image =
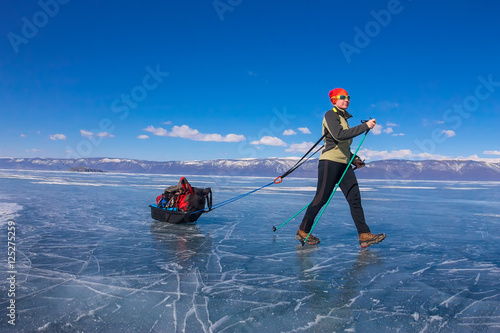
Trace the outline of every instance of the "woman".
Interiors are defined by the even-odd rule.
[[[352,156],[350,148],[353,138],[376,126],[376,120],[372,119],[360,125],[350,128],[347,121],[351,116],[347,111],[351,98],[343,88],[337,88],[330,91],[329,96],[334,107],[325,114],[323,121],[323,134],[326,134],[324,148],[319,159],[317,192],[308,208],[296,236],[298,240],[312,245],[320,243],[319,239],[311,234],[307,238],[316,216],[321,208],[328,200],[334,188],[347,168],[347,172],[339,185],[350,206],[351,214],[358,232],[360,246],[364,248],[380,242],[385,239],[385,234],[372,234],[365,220],[358,183],[353,168],[347,166]],[[361,168],[366,164],[356,155],[352,163],[357,168]]]

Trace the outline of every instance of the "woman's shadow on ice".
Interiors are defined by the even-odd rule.
[[[322,272],[315,262],[317,260],[313,254],[320,250],[320,246],[313,246],[303,247],[297,244],[297,257],[300,268],[300,280],[304,281],[303,286],[306,290],[313,292],[318,298],[329,298],[334,297],[334,308],[341,308],[346,307],[353,298],[357,296],[363,287],[362,283],[368,276],[366,275],[368,268],[384,264],[382,259],[376,252],[372,252],[370,249],[360,249],[356,256],[353,260],[347,260],[341,256],[338,257],[340,264],[333,267],[337,273],[329,279],[330,272]],[[326,279],[317,279],[320,274],[328,276]],[[325,294],[325,290],[330,291]]]

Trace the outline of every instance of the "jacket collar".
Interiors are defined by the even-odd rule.
[[[336,112],[346,119],[348,119],[352,117],[353,116],[346,111],[348,110],[343,110],[339,108],[336,106],[334,106],[333,109],[334,112]]]

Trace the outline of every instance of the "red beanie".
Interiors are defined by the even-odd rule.
[[[345,89],[339,88],[335,88],[329,92],[329,96],[332,103],[333,104],[335,105],[336,101],[337,103],[337,99],[336,97],[340,95],[348,95],[347,91]]]

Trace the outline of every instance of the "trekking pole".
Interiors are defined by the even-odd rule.
[[[294,218],[304,210],[310,205],[310,203],[308,204],[295,214],[283,223],[277,227],[273,226],[273,232],[275,232],[287,223]]]
[[[304,241],[301,241],[303,246],[309,237],[312,232],[312,231],[322,215],[332,198],[340,184],[343,178],[347,172],[350,167],[352,162],[360,148],[370,129],[368,129],[364,134],[364,135],[354,154],[352,156],[349,162],[340,179],[336,185],[333,191],[328,200],[322,209],[319,215],[316,219],[312,227]]]

